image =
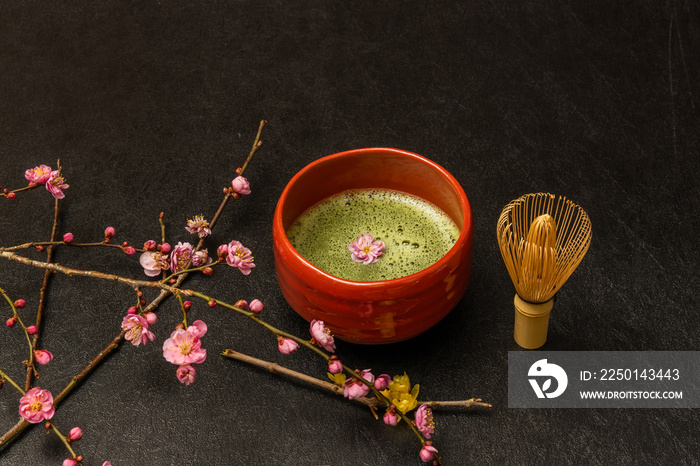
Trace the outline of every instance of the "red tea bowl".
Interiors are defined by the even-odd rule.
[[[273,222],[273,237],[276,274],[282,293],[291,307],[306,320],[322,320],[338,339],[363,344],[385,344],[409,339],[423,333],[444,318],[457,304],[465,293],[469,280],[472,258],[473,222],[471,210],[466,194],[455,178],[438,164],[411,152],[388,148],[367,148],[351,150],[327,156],[312,162],[295,175],[283,191],[276,207]],[[325,272],[312,264],[299,254],[288,239],[286,231],[305,210],[328,197],[347,190],[368,188],[398,190],[417,196],[434,204],[451,217],[460,229],[460,235],[450,250],[434,264],[416,273],[395,279],[365,282],[345,280]]]

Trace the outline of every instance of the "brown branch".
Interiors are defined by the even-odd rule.
[[[242,361],[268,370],[273,373],[279,373],[296,378],[332,392],[338,395],[343,395],[344,389],[337,385],[305,374],[285,367],[278,364],[262,360],[230,349],[226,349],[220,354],[225,357]],[[473,398],[466,400],[442,401],[418,401],[418,405],[425,404],[429,407],[463,407],[468,408],[473,406],[486,407],[490,408],[493,405],[483,402],[478,398]],[[378,407],[381,404],[377,398],[360,397],[352,399],[373,409]]]
[[[33,376],[35,372],[34,365],[34,353],[37,348],[43,315],[43,311],[45,302],[45,297],[49,279],[53,272],[47,269],[45,272],[39,295],[39,301],[37,309],[36,321],[35,325],[38,331],[34,336],[32,340],[32,353],[29,358],[29,363],[27,367],[25,385],[25,392],[31,388]],[[51,243],[55,241],[57,231],[59,214],[59,199],[54,199],[54,215],[50,239]],[[48,246],[46,250],[47,254],[46,262],[51,264],[54,246]],[[61,170],[60,159],[57,161],[58,169]]]

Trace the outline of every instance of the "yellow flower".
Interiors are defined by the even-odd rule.
[[[345,374],[343,373],[333,374],[329,372],[327,374],[328,377],[334,384],[342,387],[347,378]]]
[[[408,376],[405,372],[403,376],[396,375],[386,390],[382,391],[382,394],[387,397],[396,408],[402,412],[407,413],[416,408],[417,404],[417,399],[419,391],[419,384],[415,384],[411,389],[410,380]]]

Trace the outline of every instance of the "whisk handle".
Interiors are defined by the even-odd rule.
[[[528,349],[535,349],[541,347],[546,342],[547,336],[549,317],[551,311],[554,303],[554,298],[544,303],[540,303],[536,304],[525,301],[516,293],[514,300],[515,314],[514,337],[517,344],[522,347]]]

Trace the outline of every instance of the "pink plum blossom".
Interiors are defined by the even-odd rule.
[[[257,314],[258,314],[263,311],[265,306],[264,305],[260,300],[256,299],[255,299],[250,303],[249,307],[251,311]]]
[[[65,195],[62,190],[69,188],[69,185],[65,183],[65,181],[58,170],[55,170],[50,173],[50,177],[48,179],[45,183],[46,189],[52,194],[54,198],[59,199],[63,199]]]
[[[180,366],[196,363],[197,364],[204,362],[206,358],[206,349],[201,348],[200,338],[206,333],[207,327],[205,323],[199,320],[185,330],[177,328],[163,344],[163,356],[167,361]]]
[[[244,195],[250,194],[251,192],[250,186],[248,181],[244,176],[239,176],[231,181],[231,186],[234,191],[239,194]]]
[[[350,243],[348,247],[352,258],[356,262],[361,262],[365,264],[370,264],[376,262],[385,250],[385,243],[379,240],[374,240],[374,236],[369,233],[364,234],[359,236],[357,240]]]
[[[422,404],[417,410],[415,414],[415,424],[419,431],[421,431],[426,438],[429,439],[434,431],[435,425],[433,419],[433,415],[431,410],[426,404]]]
[[[27,169],[25,172],[25,177],[30,183],[37,184],[43,184],[47,182],[51,176],[52,170],[49,166],[43,164],[38,166],[31,169]]]
[[[123,318],[122,325],[121,324],[122,329],[127,331],[125,337],[129,341],[135,346],[139,346],[142,342],[145,346],[147,342],[155,340],[155,336],[149,329],[149,324],[146,318],[142,316],[129,314]]]
[[[208,255],[208,250],[200,250],[192,253],[192,266],[199,267],[210,264],[212,260]]]
[[[342,372],[343,371],[343,367],[341,361],[334,356],[336,355],[332,355],[328,362],[328,371],[333,374],[337,374]]]
[[[385,390],[392,381],[392,378],[387,374],[380,374],[382,375],[378,376],[374,382],[374,386],[377,390],[381,391]]]
[[[250,250],[242,245],[239,241],[234,240],[229,243],[227,247],[228,251],[226,259],[228,265],[237,268],[245,275],[250,274],[251,268],[255,267],[254,258]]]
[[[30,423],[35,424],[51,419],[55,412],[52,394],[47,390],[43,390],[38,386],[29,390],[20,398],[19,414]]]
[[[159,252],[148,251],[141,254],[140,259],[140,264],[144,269],[145,274],[150,277],[158,276],[162,270],[168,270],[170,267],[167,256],[164,255]]]
[[[358,380],[353,377],[347,379],[343,385],[344,389],[344,396],[351,400],[358,397],[364,397],[369,393],[370,389],[365,383]],[[374,376],[370,373],[371,369],[367,369],[360,372],[359,376],[371,383],[374,381]]]
[[[66,243],[72,243],[74,239],[74,235],[72,233],[68,232],[63,235],[63,242]]]
[[[420,452],[420,457],[423,462],[428,462],[433,459],[436,454],[438,450],[434,447],[432,445],[430,442],[425,442]]]
[[[183,243],[179,241],[172,251],[170,258],[170,266],[173,273],[175,273],[184,270],[187,265],[190,261],[192,257],[193,252],[193,248],[191,244],[187,242]]]
[[[69,431],[68,440],[70,442],[77,441],[81,439],[83,435],[82,429],[79,427],[74,427]]]
[[[179,366],[176,372],[177,377],[179,381],[187,386],[194,382],[196,374],[196,370],[194,366],[190,364],[184,365]]]
[[[386,425],[392,426],[396,426],[399,420],[399,418],[394,409],[394,405],[389,406],[391,407],[384,413],[383,420]]]
[[[318,345],[322,347],[326,350],[334,353],[336,349],[334,339],[329,329],[325,326],[323,321],[317,320],[312,320],[310,327],[310,332],[313,338]]]
[[[278,348],[281,353],[286,354],[290,354],[294,352],[299,348],[299,344],[295,341],[289,338],[281,337],[283,336],[278,336]]]
[[[53,357],[52,353],[46,350],[36,350],[34,353],[34,358],[37,363],[41,365],[45,365],[52,361]]]
[[[187,221],[187,226],[185,227],[188,232],[192,234],[198,234],[199,238],[203,238],[209,236],[211,232],[208,221],[204,219],[200,214],[192,219]]]

